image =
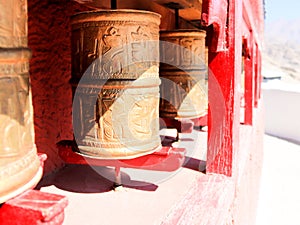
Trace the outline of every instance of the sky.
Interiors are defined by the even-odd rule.
[[[266,21],[266,24],[272,23],[279,20],[290,20],[299,19],[300,17],[300,0],[265,0]]]
[[[290,41],[300,43],[300,0],[265,0],[265,34],[270,38],[276,37],[276,39],[291,43]]]

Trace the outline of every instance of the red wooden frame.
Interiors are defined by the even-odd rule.
[[[262,2],[245,0],[244,1],[232,0],[227,1],[221,0],[203,0],[203,12],[202,19],[207,26],[213,25],[213,32],[209,38],[211,40],[209,48],[208,65],[209,69],[208,74],[208,92],[209,106],[208,125],[209,123],[208,135],[207,173],[216,173],[231,176],[233,172],[233,159],[239,145],[240,95],[238,91],[240,82],[241,70],[242,42],[243,30],[246,30],[247,41],[249,45],[249,50],[250,58],[246,60],[245,71],[245,124],[251,125],[253,117],[253,106],[257,107],[258,101],[260,97],[261,67],[260,58],[262,23],[263,25],[262,10]]]
[[[210,0],[208,5],[213,5],[214,7],[208,9],[215,10],[208,15],[219,16],[215,21],[224,22],[224,12],[227,19],[227,24],[219,25],[221,27],[228,25],[225,32],[226,38],[217,42],[211,42],[211,45],[221,42],[226,43],[226,48],[222,49],[217,47],[209,46],[208,65],[208,93],[209,109],[208,122],[209,126],[208,131],[207,173],[216,173],[231,176],[232,172],[233,153],[236,149],[238,145],[239,123],[239,100],[238,83],[239,83],[241,67],[241,45],[242,41],[241,36],[241,29],[235,29],[241,26],[242,11],[241,8],[242,6],[240,1],[229,1],[228,7],[228,11],[220,10],[225,8],[223,1]],[[216,26],[212,18],[211,25]],[[224,36],[219,35],[219,38]]]
[[[255,49],[252,42],[252,33],[249,33],[249,37],[247,40],[250,44],[250,46],[249,55],[245,56],[244,64],[245,74],[245,107],[244,124],[248,125],[252,125],[253,119],[253,111],[254,103],[253,105],[254,99],[254,75],[253,77],[254,71],[254,61],[255,53],[254,51]]]

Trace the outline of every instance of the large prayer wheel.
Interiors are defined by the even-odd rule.
[[[18,49],[0,49],[0,203],[5,201],[28,189],[33,187],[40,179],[42,175],[40,167],[40,161],[37,155],[36,148],[34,142],[33,118],[29,79],[29,68],[30,50],[20,48]]]
[[[20,194],[25,191],[34,187],[39,181],[42,175],[42,169],[34,142],[33,115],[29,77],[29,60],[31,56],[31,52],[27,47],[27,0],[20,1],[16,0],[0,0],[0,7],[1,11],[0,16],[0,204]]]
[[[160,31],[161,49],[161,54],[160,75],[162,82],[160,90],[161,95],[160,106],[160,117],[171,118],[191,118],[189,119],[200,117],[207,113],[207,97],[205,79],[207,72],[205,60],[205,39],[206,33],[202,30],[176,30],[172,31]]]
[[[103,10],[79,13],[72,17],[72,67],[73,101],[73,122],[74,134],[78,147],[79,152],[87,156],[106,159],[123,159],[136,157],[154,152],[160,147],[158,112],[159,108],[159,86],[160,82],[158,71],[159,61],[158,57],[159,53],[159,33],[160,15],[151,12],[134,10]]]

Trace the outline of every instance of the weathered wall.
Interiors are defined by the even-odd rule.
[[[236,158],[234,163],[236,172],[234,177],[235,181],[235,199],[232,210],[232,224],[237,225],[251,225],[255,224],[259,193],[263,159],[263,148],[264,118],[263,102],[260,100],[258,108],[254,109],[253,126],[241,125],[240,130],[240,141],[238,151],[236,154]]]
[[[72,114],[71,116],[72,99],[71,88],[68,81],[71,77],[71,66],[70,25],[69,23],[71,14],[86,9],[74,1],[62,0],[58,1],[54,0],[28,0],[28,41],[29,47],[32,51],[32,58],[30,62],[30,73],[32,88],[34,114],[35,140],[38,152],[42,152],[47,154],[48,158],[45,164],[45,174],[61,167],[63,163],[59,158],[57,152],[56,143],[61,140],[66,139],[72,139]]]

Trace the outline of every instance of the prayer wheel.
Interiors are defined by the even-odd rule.
[[[33,118],[30,87],[29,80],[29,66],[30,52],[27,48],[6,49],[2,48],[0,51],[0,203],[5,201],[30,188],[36,184],[40,179],[42,175],[40,167],[40,161],[37,155],[36,148],[34,142]]]
[[[29,60],[31,56],[31,52],[27,47],[27,1],[0,0],[0,7],[1,11],[0,22],[0,204],[20,194],[25,191],[34,187],[39,181],[42,175],[42,169],[34,142],[33,113],[29,77]]]
[[[152,153],[161,147],[159,133],[159,122],[158,118],[159,108],[159,89],[160,81],[158,72],[159,62],[159,33],[160,15],[152,12],[135,10],[101,10],[80,13],[73,16],[71,21],[72,27],[72,77],[71,82],[73,86],[73,125],[75,139],[80,153],[86,156],[105,159],[128,159]]]
[[[205,77],[207,73],[207,67],[205,61],[205,40],[206,32],[202,30],[175,30],[173,31],[161,31],[160,34],[161,47],[160,56],[160,75],[162,83],[160,89],[161,96],[160,105],[160,117],[171,118],[197,118],[207,114],[207,97],[205,83]]]

